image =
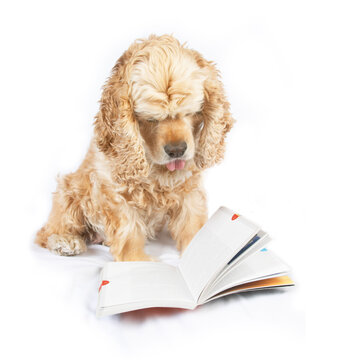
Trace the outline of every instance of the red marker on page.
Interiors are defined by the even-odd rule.
[[[231,219],[232,221],[236,220],[239,216],[238,214],[234,214]]]
[[[103,286],[109,284],[109,281],[105,280],[103,280],[100,286],[98,291],[100,292],[102,287]]]

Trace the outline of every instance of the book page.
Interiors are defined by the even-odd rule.
[[[203,290],[200,296],[204,297],[203,295],[208,293],[209,289],[214,287],[220,281],[225,277],[226,277],[228,272],[232,270],[235,267],[239,266],[241,262],[255,253],[265,246],[271,240],[268,234],[261,230],[260,230],[257,235],[244,246],[228,263],[219,273],[217,277],[208,283]]]
[[[271,251],[266,249],[263,249],[250,256],[233,268],[221,278],[212,284],[212,286],[204,292],[200,298],[199,302],[203,303],[218,294],[228,289],[242,284],[259,280],[283,275],[290,271],[289,265],[287,265]]]
[[[200,294],[207,284],[215,278],[218,274],[228,263],[259,231],[259,227],[243,217],[236,214],[227,208],[220,207],[196,235],[182,255],[180,262],[178,266],[196,302]]]
[[[149,307],[178,307],[191,309],[196,305],[177,267],[163,263],[149,262],[109,262],[104,267],[101,273],[101,278],[97,312],[97,316],[119,313]]]

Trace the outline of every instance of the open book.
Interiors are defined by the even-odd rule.
[[[270,251],[265,248],[266,243],[270,240],[269,236],[256,225],[245,218],[236,214],[227,208],[221,207],[216,212],[196,235],[185,250],[179,261],[178,266],[157,262],[110,262],[105,265],[101,274],[97,312],[97,316],[102,316],[153,307],[169,307],[191,309],[217,298],[239,292],[283,287],[295,285],[287,275],[289,267]]]

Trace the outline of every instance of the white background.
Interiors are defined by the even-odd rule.
[[[105,358],[125,359],[207,358],[294,359],[307,354],[318,354],[323,358],[330,358],[335,336],[335,298],[330,290],[336,284],[334,263],[336,210],[336,79],[336,12],[333,1],[173,1],[1,1],[0,12],[1,54],[0,65],[1,243],[1,317],[3,358],[10,359],[32,356],[36,359]],[[111,317],[97,320],[94,313],[99,267],[111,256],[98,246],[81,258],[59,258],[32,246],[34,234],[48,217],[56,174],[74,171],[85,154],[92,132],[93,117],[97,111],[101,88],[116,60],[133,40],[152,34],[170,33],[218,64],[237,123],[229,135],[225,162],[205,174],[211,214],[221,205],[230,207],[261,225],[273,238],[272,248],[292,267],[297,287],[287,292],[239,295],[207,305],[192,312],[154,313]]]

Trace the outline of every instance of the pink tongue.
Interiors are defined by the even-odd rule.
[[[178,170],[182,170],[184,168],[185,164],[185,160],[176,160],[166,164],[167,169],[170,171]]]

